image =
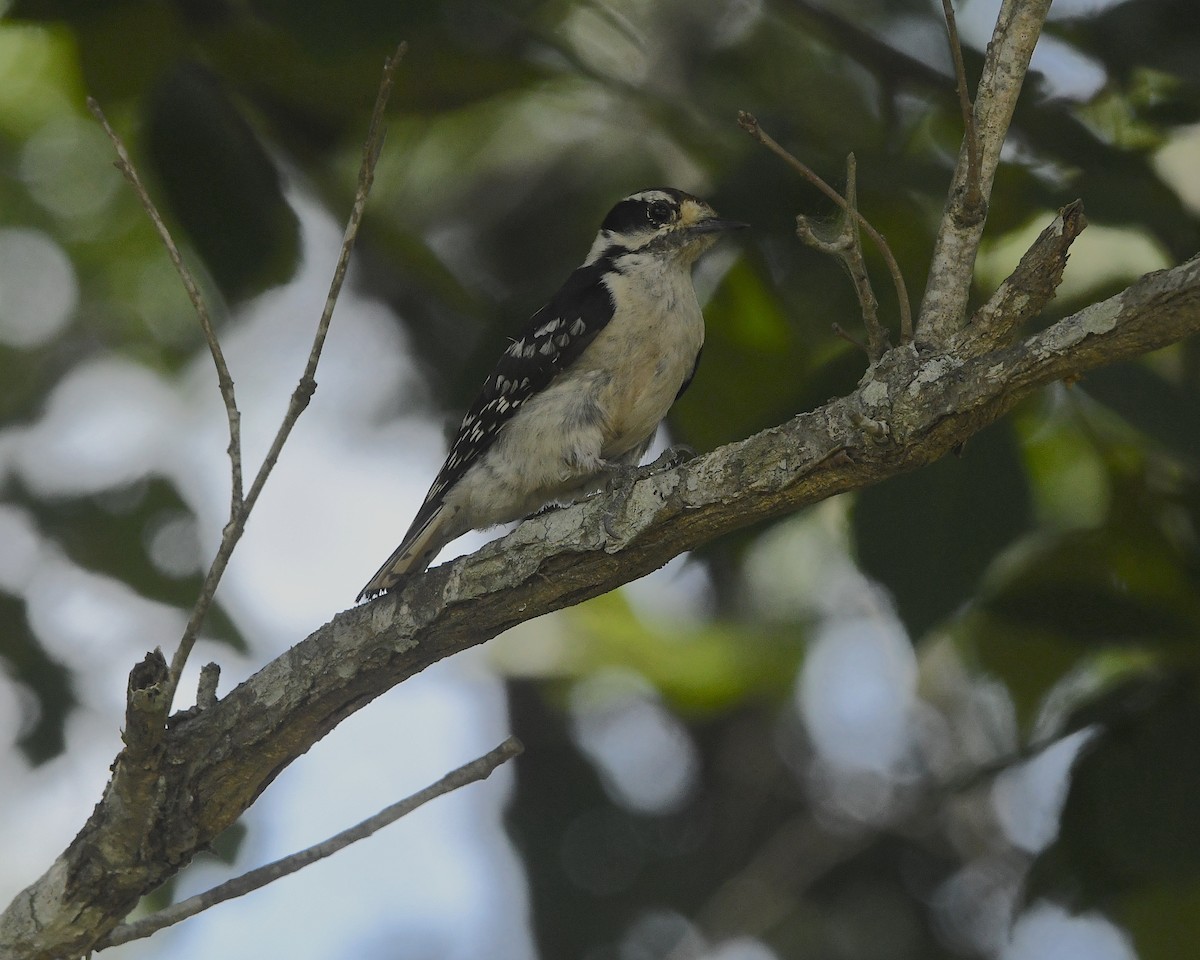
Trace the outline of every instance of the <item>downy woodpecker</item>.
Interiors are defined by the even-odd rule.
[[[746,225],[720,218],[706,202],[673,188],[641,190],[619,202],[607,215],[585,261],[504,352],[462,422],[447,457],[401,543],[361,591],[358,599],[376,597],[424,569],[443,546],[463,533],[526,517],[549,503],[577,500],[637,465],[651,443],[660,422],[691,381],[698,364],[704,337],[703,319],[691,279],[691,266],[722,232]]]

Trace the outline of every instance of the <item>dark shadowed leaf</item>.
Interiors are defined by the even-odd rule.
[[[1189,885],[1200,883],[1200,820],[1196,816],[1196,799],[1200,794],[1200,706],[1194,677],[1188,677],[1166,688],[1152,704],[1114,719],[1077,761],[1062,818],[1058,842],[1037,863],[1027,893],[1029,899],[1050,894],[1082,907],[1106,906],[1127,895],[1166,884]]]
[[[227,297],[237,299],[286,280],[293,273],[298,255],[298,221],[284,197],[277,168],[235,102],[228,95],[220,78],[196,63],[181,63],[162,78],[148,101],[146,148],[172,210]]]
[[[1011,426],[1003,422],[974,437],[959,457],[951,457],[861,492],[854,508],[853,532],[861,565],[892,592],[911,635],[918,636],[972,597],[976,583],[997,552],[1029,528],[1032,521],[1029,491]]]
[[[981,596],[982,608],[1000,620],[1022,628],[1040,630],[1083,644],[1162,642],[1180,643],[1192,650],[1200,640],[1200,570],[1191,536],[1181,533],[1186,495],[1158,488],[1145,471],[1121,469],[1113,474],[1114,490],[1110,515],[1101,527],[1044,534],[1020,546]]]
[[[1108,406],[1148,436],[1192,465],[1200,464],[1200,396],[1195,391],[1168,381],[1157,372],[1142,363],[1125,363],[1099,369],[1088,376],[1081,386],[1086,393]]]
[[[64,730],[67,717],[77,703],[73,690],[70,671],[45,651],[30,628],[26,616],[25,604],[21,600],[0,592],[0,669],[4,669],[28,692],[30,699],[23,701],[24,710],[17,745],[32,764],[39,764],[61,753],[65,747]]]

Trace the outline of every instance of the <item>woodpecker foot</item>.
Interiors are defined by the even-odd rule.
[[[695,458],[697,454],[695,449],[685,444],[677,444],[666,449],[655,460],[643,467],[639,468],[639,474],[644,477],[675,468]]]
[[[667,449],[655,460],[643,466],[614,466],[605,490],[609,495],[609,502],[602,519],[603,527],[610,537],[617,537],[614,525],[617,519],[624,510],[635,483],[639,480],[676,467],[696,456],[695,449],[685,445],[676,445]]]

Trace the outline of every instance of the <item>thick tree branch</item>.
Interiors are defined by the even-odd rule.
[[[986,219],[986,210],[1006,135],[1041,28],[1052,0],[1004,0],[985,60],[974,104],[974,131],[979,141],[974,144],[970,128],[965,134],[936,241],[925,292],[917,323],[917,341],[924,345],[939,345],[963,325],[975,262]],[[978,195],[968,187],[978,166]]]
[[[950,354],[922,355],[910,347],[891,350],[868,374],[855,392],[776,427],[636,483],[611,537],[603,528],[607,505],[603,497],[530,519],[504,539],[418,578],[405,590],[342,613],[207,709],[182,721],[166,732],[157,826],[133,861],[97,876],[95,850],[103,848],[116,797],[109,791],[70,848],[0,916],[0,954],[43,960],[84,952],[128,913],[141,896],[169,877],[238,817],[286,766],[347,717],[399,682],[432,664],[524,621],[604,593],[660,567],[673,557],[729,532],[932,462],[1005,413],[1023,397],[1043,385],[1171,344],[1200,331],[1200,259],[1145,277],[1123,292],[1015,343],[965,359]],[[864,430],[869,422],[887,429]]]
[[[1084,221],[1068,206],[967,329],[961,330],[976,252],[1003,139],[1049,0],[1005,0],[974,105],[981,203],[967,204],[968,152],[964,146],[938,239],[918,331],[921,349],[906,344],[879,357],[853,394],[674,469],[650,474],[635,484],[615,524],[603,498],[532,518],[503,540],[414,580],[404,591],[342,613],[218,701],[180,718],[170,729],[142,721],[178,680],[176,663],[164,682],[161,658],[152,656],[131,675],[126,749],[119,755],[108,789],[80,833],[54,864],[0,915],[0,955],[40,960],[78,955],[94,948],[147,893],[174,874],[242,814],[281,771],[355,710],[427,666],[536,616],[605,593],[718,536],[924,465],[959,445],[1040,386],[1179,341],[1200,330],[1200,260],[1146,276],[1121,294],[1010,344],[1014,330],[1052,298],[1070,242]],[[289,417],[303,409],[315,385],[309,368],[294,395]],[[331,309],[327,303],[314,348],[318,354]],[[262,485],[257,480],[245,500],[251,505]],[[263,470],[274,463],[274,445]]]

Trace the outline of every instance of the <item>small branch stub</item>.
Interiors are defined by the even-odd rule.
[[[1013,272],[974,315],[969,325],[952,340],[950,348],[959,355],[977,354],[993,348],[1008,340],[1015,331],[1039,314],[1053,299],[1063,275],[1072,243],[1087,225],[1082,201],[1076,200],[1061,209],[1053,222],[1045,228],[1023,256]]]
[[[209,662],[202,667],[198,687],[196,704],[201,710],[210,708],[217,703],[217,691],[220,675],[220,665],[214,662]]]
[[[163,697],[165,683],[169,677],[166,661],[161,649],[157,648],[131,669],[127,684],[126,725],[123,737],[128,747],[133,750],[146,749],[161,740],[166,709]]]
[[[850,344],[863,353],[869,356],[869,351],[867,345],[861,340],[848,332],[838,322],[833,322],[830,329],[834,336]]]

